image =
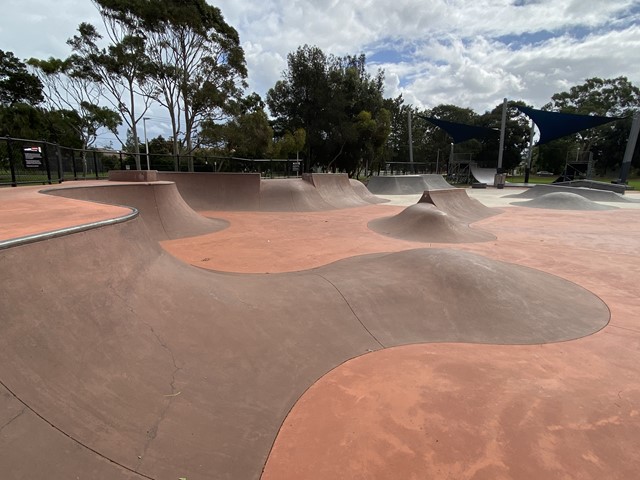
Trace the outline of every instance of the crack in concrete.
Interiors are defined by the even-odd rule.
[[[340,290],[332,281],[320,274],[315,275],[327,282],[333,287],[342,298],[356,319],[367,333],[382,349],[387,348],[369,329],[359,317],[356,313],[354,309],[344,295]]]
[[[0,425],[0,434],[7,427],[16,420],[24,414],[28,409],[25,405],[21,411],[2,425]]]
[[[145,455],[151,446],[157,435],[159,427],[164,420],[175,398],[180,392],[176,392],[176,387],[175,385],[177,373],[181,370],[176,361],[174,354],[170,348],[162,339],[152,326],[145,322],[143,322],[145,326],[147,326],[156,339],[158,343],[169,355],[174,369],[171,375],[171,379],[169,383],[171,390],[171,394],[165,395],[166,399],[166,404],[157,419],[147,431],[147,440],[144,445],[141,452],[138,456],[136,471],[140,468],[144,460]]]

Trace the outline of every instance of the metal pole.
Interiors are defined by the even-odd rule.
[[[410,109],[408,109],[408,130],[409,152],[409,160],[411,164],[411,170],[414,174],[413,157],[412,134],[412,113]]]
[[[640,111],[634,115],[634,116],[623,159],[620,176],[618,183],[625,184],[627,183],[627,178],[630,170],[632,159],[635,149],[637,140],[640,130]]]
[[[530,139],[527,158],[527,162],[525,168],[525,175],[524,182],[525,184],[529,182],[529,178],[531,166],[533,146],[533,143],[535,131],[535,125],[533,120],[531,120],[530,133]]]
[[[147,137],[146,121],[149,117],[143,117],[143,124],[145,141],[146,159],[147,166],[147,170],[150,170],[149,149],[149,147]]]
[[[9,136],[6,137],[7,150],[9,161],[11,176],[11,187],[17,187],[17,180],[16,171],[14,163],[13,152],[11,144],[11,141]]]
[[[506,122],[507,110],[507,98],[504,98],[501,125],[500,141],[499,152],[498,160],[497,173],[503,173],[502,170],[503,154],[505,139]]]

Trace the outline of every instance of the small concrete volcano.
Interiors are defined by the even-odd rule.
[[[512,205],[522,206],[532,208],[562,210],[591,211],[600,211],[618,209],[618,207],[599,204],[581,195],[567,192],[552,192],[527,201],[511,202]]]
[[[495,236],[487,232],[472,229],[467,224],[455,219],[430,203],[418,203],[405,209],[395,216],[380,218],[369,222],[368,227],[372,230],[382,235],[405,240],[429,243],[464,243],[481,242],[495,240]]]

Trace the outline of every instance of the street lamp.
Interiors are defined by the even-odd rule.
[[[147,170],[150,170],[149,149],[149,147],[147,138],[146,121],[150,118],[148,117],[143,117],[143,124],[144,132],[145,144],[146,156]]]

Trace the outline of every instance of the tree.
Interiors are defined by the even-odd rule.
[[[105,128],[117,135],[117,128],[122,122],[120,115],[116,112],[106,107],[102,107],[98,105],[103,96],[103,83],[94,80],[85,70],[82,59],[75,55],[64,60],[52,58],[45,60],[31,59],[27,62],[34,70],[44,87],[44,95],[50,111],[73,111],[76,115],[61,117],[68,120],[68,126],[74,130],[81,141],[83,172],[87,173],[86,155],[85,150],[93,146],[97,138],[100,129]]]
[[[198,143],[199,125],[205,119],[220,120],[230,115],[245,86],[244,80],[247,75],[244,55],[236,30],[226,23],[219,9],[208,4],[203,0],[135,0],[124,2],[117,0],[96,0],[103,14],[111,21],[145,39],[145,59],[149,61],[149,77],[157,88],[153,95],[168,111],[171,122],[174,154],[179,154],[179,137],[183,136],[183,144],[189,157],[189,171],[193,170],[192,154]]]
[[[42,85],[36,76],[28,72],[26,64],[16,58],[12,52],[5,52],[0,49],[0,105],[5,106],[9,106],[19,103],[25,103],[31,105],[36,105],[43,101],[42,89]]]
[[[384,74],[381,70],[373,77],[366,71],[366,60],[364,55],[340,57],[326,56],[319,48],[306,45],[288,55],[288,68],[283,74],[283,78],[267,93],[267,103],[273,116],[276,136],[282,137],[286,131],[295,131],[301,128],[306,132],[306,169],[315,164],[327,169],[345,171],[352,175],[357,172],[367,151],[367,143],[372,140],[370,121],[383,123],[388,122],[388,115],[382,112],[384,102],[382,97]],[[386,131],[382,127],[378,133]]]
[[[103,7],[99,1],[93,1],[100,11],[109,41],[107,48],[100,47],[102,36],[93,25],[86,23],[80,24],[77,34],[67,42],[76,54],[78,69],[87,79],[100,83],[106,91],[105,99],[119,112],[133,135],[136,165],[137,170],[141,168],[140,155],[137,126],[148,110],[155,87],[149,80],[150,72],[150,64],[145,49],[145,38],[138,29],[115,18],[107,7]],[[142,102],[142,108],[138,110],[137,105]]]

